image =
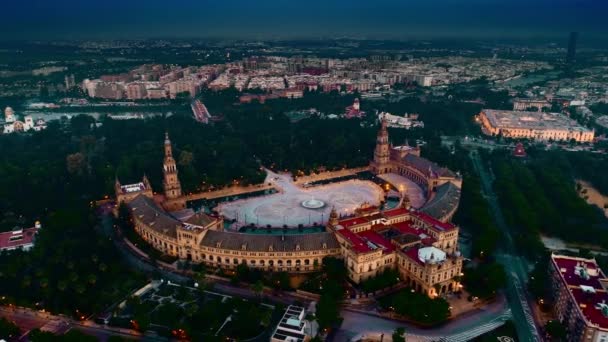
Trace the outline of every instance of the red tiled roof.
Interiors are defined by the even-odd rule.
[[[601,328],[608,329],[608,317],[605,317],[601,309],[595,307],[602,302],[608,304],[608,295],[601,285],[600,280],[606,278],[605,274],[603,273],[594,260],[585,259],[554,255],[552,258],[554,265],[574,298],[579,309],[588,321],[592,324],[598,325]],[[576,273],[576,269],[577,265],[586,266],[588,277],[582,277]],[[594,288],[590,291],[586,291],[580,286]]]
[[[383,212],[384,216],[388,218],[404,215],[406,215],[409,211],[408,209],[404,208],[397,208],[389,210]]]
[[[421,265],[425,265],[424,264],[420,259],[418,256],[418,252],[419,248],[418,247],[414,247],[404,251],[405,255],[408,256],[411,260],[416,262]]]
[[[391,225],[402,233],[405,234],[413,234],[418,236],[422,238],[421,235],[423,234],[428,237],[421,239],[421,242],[425,245],[429,246],[436,242],[436,239],[426,233],[423,229],[417,228],[411,226],[410,222],[400,222]]]
[[[430,224],[436,228],[441,231],[447,231],[452,230],[456,228],[453,224],[445,222],[440,221],[433,217],[427,214],[420,212],[413,212],[412,215],[417,217],[422,220]]]
[[[393,244],[381,235],[375,231],[371,230],[367,230],[359,233],[358,235],[363,238],[382,248],[384,254],[392,253],[395,249]]]
[[[362,208],[361,208],[357,210],[361,213],[364,213],[373,212],[378,210],[378,208],[374,206],[368,206],[370,207]]]
[[[605,278],[605,276],[598,266],[598,265],[592,262],[586,262],[573,258],[568,257],[554,256],[553,259],[559,270],[565,270],[565,272],[560,272],[567,285],[572,286],[581,286],[579,285],[589,286],[598,289],[603,289],[598,279]],[[575,270],[577,263],[581,263],[587,266],[587,270],[597,270],[599,276],[591,276],[587,279],[580,276],[575,273]]]
[[[360,236],[347,229],[341,229],[336,232],[339,234],[349,241],[351,245],[353,250],[358,253],[364,253],[369,252],[372,250],[371,249]]]
[[[595,324],[604,329],[608,328],[608,318],[603,315],[601,309],[596,308],[596,304],[603,302],[608,304],[608,294],[605,292],[587,293],[579,288],[572,288],[571,291],[580,309],[589,322]]]
[[[347,228],[356,225],[369,222],[369,221],[367,218],[363,217],[353,217],[355,218],[351,218],[342,220],[339,221],[339,225],[343,226],[341,227]]]
[[[23,229],[21,233],[17,233],[16,231],[12,231],[0,233],[0,249],[9,249],[18,248],[29,244],[33,242],[35,236],[39,229],[35,227]],[[19,239],[15,239],[11,240],[11,239],[16,237],[20,237]]]

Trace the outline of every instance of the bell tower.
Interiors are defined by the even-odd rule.
[[[372,170],[375,174],[379,174],[386,173],[390,172],[390,162],[389,139],[387,127],[387,122],[385,117],[382,117],[381,122],[381,127],[378,133],[376,141],[376,146],[374,152],[374,158],[371,164]]]
[[[168,133],[165,134],[164,149],[164,153],[165,155],[163,165],[163,187],[166,200],[165,206],[167,210],[180,210],[185,208],[185,201],[181,198],[182,196],[181,185],[178,178],[178,173],[175,160],[172,154],[172,148]]]

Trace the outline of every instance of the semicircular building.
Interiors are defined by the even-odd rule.
[[[335,257],[343,259],[350,278],[356,283],[365,281],[388,269],[398,269],[400,279],[416,290],[434,296],[457,290],[463,262],[457,246],[459,228],[449,222],[459,203],[461,180],[458,175],[421,157],[417,148],[389,146],[386,124],[383,120],[370,170],[375,173],[397,173],[413,181],[425,190],[428,200],[420,209],[409,208],[409,201],[404,197],[401,206],[388,210],[363,206],[352,216],[340,218],[334,209],[328,219],[326,232],[275,235],[265,234],[250,234],[225,231],[222,217],[186,209],[186,199],[182,193],[169,136],[165,137],[164,148],[163,183],[164,193],[155,195],[147,178],[138,183],[124,186],[116,179],[115,188],[117,204],[125,203],[131,214],[136,232],[153,247],[165,254],[211,267],[235,269],[239,264],[269,272],[310,273],[320,269],[324,257]]]

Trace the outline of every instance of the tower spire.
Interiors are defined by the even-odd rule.
[[[372,162],[372,170],[377,174],[385,173],[390,172],[389,165],[390,160],[389,137],[387,129],[388,125],[385,114],[380,118],[381,122],[381,126],[377,136],[376,143],[376,147],[374,153],[374,158]]]
[[[185,208],[185,202],[179,200],[182,196],[181,184],[180,184],[175,160],[172,154],[172,147],[168,132],[166,132],[165,135],[164,148],[165,156],[163,164],[163,182],[164,194],[167,201],[167,210],[179,210]]]

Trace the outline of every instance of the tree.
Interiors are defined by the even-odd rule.
[[[322,294],[316,308],[316,318],[319,325],[321,329],[326,329],[338,325],[343,320],[340,316],[340,306],[338,301],[333,297],[327,294]]]
[[[556,320],[551,320],[545,325],[545,329],[548,335],[549,335],[550,341],[554,342],[558,342],[567,341],[567,332],[563,324]]]
[[[253,289],[256,294],[256,296],[260,299],[264,289],[264,285],[262,281],[260,280],[259,280],[255,282],[253,286]]]
[[[41,330],[37,328],[32,330],[31,330],[29,334],[28,335],[29,340],[33,342],[54,342],[58,340],[58,336],[50,332],[46,331],[41,331]]]
[[[495,295],[498,290],[499,289],[504,287],[506,283],[506,274],[502,265],[493,262],[491,263],[482,263],[474,268],[469,268],[464,271],[464,282],[467,289],[471,294],[483,298],[487,298]]]
[[[0,336],[8,338],[8,340],[16,339],[20,335],[20,331],[19,327],[10,321],[3,317],[1,318],[0,319]]]
[[[85,168],[86,164],[85,157],[82,153],[78,152],[77,153],[69,154],[66,158],[67,171],[72,174],[82,174]]]
[[[181,166],[189,166],[193,163],[194,159],[194,156],[192,152],[186,151],[181,151],[179,156],[178,163]]]
[[[392,341],[395,342],[406,342],[405,333],[405,329],[402,327],[398,327],[400,328],[396,328],[392,335]]]

